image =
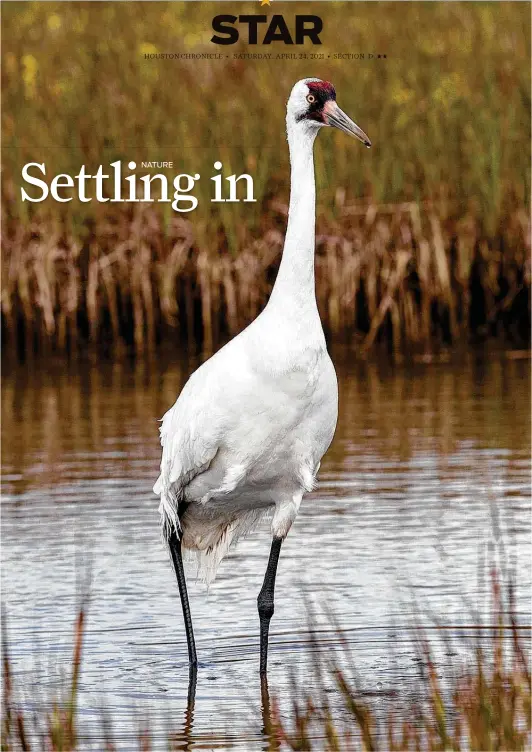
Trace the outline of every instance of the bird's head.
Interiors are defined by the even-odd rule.
[[[331,83],[315,78],[306,78],[296,83],[293,88],[287,104],[287,125],[301,124],[305,128],[318,129],[324,126],[330,126],[335,127],[358,139],[368,147],[372,146],[371,142],[366,134],[341,110],[336,101],[336,92],[334,87]]]

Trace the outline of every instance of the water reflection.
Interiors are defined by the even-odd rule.
[[[197,670],[196,666],[190,666],[189,671],[189,679],[186,708],[185,710],[183,727],[180,733],[171,736],[173,749],[185,752],[192,749],[193,739],[193,731],[194,715],[197,680]]]
[[[530,510],[530,379],[528,361],[471,357],[467,362],[391,368],[388,364],[352,364],[344,351],[334,353],[340,384],[340,419],[335,440],[323,463],[319,488],[306,499],[281,554],[276,592],[276,612],[271,624],[269,689],[259,683],[257,597],[265,571],[270,542],[267,526],[245,541],[222,563],[219,578],[209,592],[194,582],[189,587],[200,664],[196,683],[189,680],[186,645],[175,578],[159,537],[156,500],[150,492],[160,462],[156,421],[173,401],[194,363],[60,365],[13,369],[3,376],[2,588],[8,611],[15,677],[37,687],[42,698],[61,683],[61,665],[68,664],[76,599],[76,559],[87,553],[93,562],[93,582],[81,686],[81,720],[92,739],[101,733],[101,707],[112,717],[113,730],[124,746],[136,735],[135,708],[148,715],[162,747],[166,730],[172,730],[175,749],[225,748],[229,740],[244,749],[268,747],[269,694],[280,695],[282,713],[289,707],[292,675],[313,686],[312,650],[338,650],[340,637],[318,613],[317,643],[308,643],[306,600],[324,602],[336,613],[356,663],[363,690],[381,698],[417,691],[418,671],[409,635],[412,599],[452,633],[467,634],[473,605],[481,613],[489,610],[489,583],[485,553],[490,541],[504,542],[509,565],[517,572],[519,619],[530,622],[529,522]]]

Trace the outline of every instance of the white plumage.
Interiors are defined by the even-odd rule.
[[[304,493],[312,490],[322,458],[332,440],[337,420],[338,400],[336,375],[326,345],[316,303],[314,277],[315,223],[315,197],[313,145],[320,126],[333,124],[369,143],[367,136],[344,115],[333,100],[334,88],[318,79],[306,79],[295,84],[287,104],[287,131],[291,164],[291,188],[289,218],[282,260],[271,298],[263,311],[251,324],[192,374],[172,408],[164,416],[161,429],[162,457],[160,475],[153,490],[160,496],[160,516],[167,539],[173,529],[181,539],[183,548],[196,554],[199,574],[209,583],[214,579],[219,564],[231,544],[255,526],[265,513],[272,513],[271,531],[274,538],[284,538],[296,517]],[[317,116],[316,101],[324,106]]]

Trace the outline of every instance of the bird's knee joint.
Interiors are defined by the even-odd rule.
[[[274,612],[274,601],[272,597],[265,596],[259,595],[257,601],[258,610],[260,618],[265,618],[269,619],[273,616]]]

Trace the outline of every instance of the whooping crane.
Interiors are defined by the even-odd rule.
[[[335,370],[328,353],[315,298],[314,265],[315,241],[315,192],[313,144],[320,127],[334,126],[371,146],[368,136],[337,106],[335,88],[329,83],[312,77],[296,82],[288,99],[286,121],[291,167],[291,186],[288,223],[281,265],[269,300],[261,315],[192,374],[172,408],[164,416],[161,427],[162,461],[154,492],[161,496],[159,509],[164,536],[169,545],[181,597],[191,667],[196,667],[197,661],[181,548],[195,552],[199,573],[209,583],[232,543],[252,529],[266,512],[273,512],[271,527],[273,539],[264,581],[257,600],[260,623],[260,674],[266,674],[269,624],[274,611],[274,586],[281,545],[295,519],[304,493],[312,490],[321,460],[332,440],[337,421],[338,394]]]

